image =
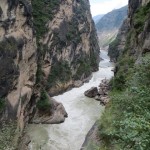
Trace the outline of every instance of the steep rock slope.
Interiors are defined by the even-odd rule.
[[[92,71],[96,71],[98,69],[99,53],[99,47],[97,43],[97,38],[93,22],[91,17],[90,10],[89,2],[87,0],[77,1],[63,1],[57,0],[54,2],[48,1],[51,5],[49,6],[51,9],[49,14],[46,13],[48,18],[51,17],[51,19],[47,21],[46,25],[47,29],[45,32],[41,33],[42,29],[42,23],[40,22],[42,18],[39,17],[40,12],[42,9],[42,7],[47,7],[47,3],[39,5],[38,2],[33,0],[34,19],[35,25],[37,29],[37,33],[41,36],[38,42],[41,48],[38,52],[40,56],[40,61],[38,65],[38,73],[38,78],[41,82],[45,84],[47,90],[51,96],[59,93],[75,85],[75,81],[81,80],[82,81],[90,75]]]
[[[149,149],[150,141],[149,142],[150,134],[149,118],[150,112],[149,106],[150,94],[150,70],[149,72],[150,64],[150,4],[150,0],[129,0],[129,12],[127,20],[124,23],[117,37],[117,41],[114,47],[113,52],[109,49],[111,57],[117,61],[114,80],[113,78],[111,82],[112,90],[110,93],[111,102],[109,104],[106,108],[105,112],[101,119],[99,127],[99,135],[102,140],[101,143],[100,149],[106,148],[112,150],[121,149],[130,150],[141,149],[145,150]],[[115,52],[118,55],[114,55]]]
[[[119,9],[114,10],[104,15],[96,24],[96,28],[98,33],[99,41],[101,47],[105,47],[109,45],[109,43],[111,43],[115,38],[118,32],[118,31],[127,15],[127,6],[125,6]]]
[[[97,15],[93,17],[93,19],[96,25],[98,23],[100,19],[105,15],[103,14],[99,14],[101,15]]]
[[[0,73],[0,121],[17,121],[18,129],[23,130],[25,125],[34,118],[34,114],[37,118],[39,111],[41,115],[50,115],[59,108],[63,116],[66,117],[67,115],[62,105],[56,102],[48,96],[51,96],[63,92],[69,88],[75,86],[80,86],[92,72],[98,70],[99,56],[99,49],[96,32],[95,30],[90,11],[89,0],[84,0],[80,1],[76,0],[73,1],[69,0],[64,1],[60,0],[43,0],[45,1],[37,0],[0,0]],[[9,149],[7,141],[13,141],[7,138],[9,135],[4,140],[5,142],[0,149]],[[12,133],[10,128],[8,131]],[[5,134],[4,130],[1,131]],[[15,125],[13,129],[17,126]]]
[[[7,106],[3,113],[2,119],[10,119],[14,120],[18,118],[20,123],[20,127],[23,128],[24,124],[24,117],[29,113],[25,111],[31,98],[33,91],[33,87],[35,83],[36,77],[37,66],[36,59],[37,52],[36,51],[36,39],[33,33],[32,14],[31,9],[32,7],[30,1],[22,1],[18,2],[17,0],[12,1],[2,0],[0,2],[0,20],[1,18],[0,27],[0,65],[1,63],[0,70],[0,88],[1,106]],[[3,108],[1,107],[1,111]]]

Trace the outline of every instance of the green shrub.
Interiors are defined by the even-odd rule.
[[[40,99],[37,103],[37,108],[41,111],[46,112],[50,112],[51,106],[51,104],[46,92],[47,91],[42,90],[41,93]]]
[[[136,66],[133,69],[132,74],[132,78],[127,82],[126,83],[126,88],[121,92],[114,90],[110,93],[111,101],[111,102],[107,107],[104,114],[102,116],[99,127],[99,132],[100,136],[103,140],[103,143],[101,145],[102,148],[105,147],[109,150],[121,150],[119,149],[128,150],[148,150],[150,145],[150,122],[149,124],[150,116],[150,55],[146,55],[148,56],[143,57],[140,65]]]
[[[148,17],[148,15],[150,12],[150,1],[148,4],[138,9],[134,16],[134,26],[136,29],[137,34],[138,34],[143,30],[145,22]]]
[[[0,125],[0,150],[15,150],[15,147],[17,143],[15,143],[15,141],[17,137],[17,130],[16,132],[17,127],[17,123],[13,122],[10,122],[6,124],[7,123],[1,122]]]
[[[118,47],[119,41],[119,40],[117,37],[116,39],[112,41],[109,45],[109,49],[108,54],[110,57],[115,59],[116,61],[119,55]]]
[[[0,112],[4,110],[5,106],[5,100],[2,98],[0,98]]]
[[[16,56],[18,49],[16,40],[12,37],[7,38],[9,39],[4,39],[4,40],[0,42],[0,53],[1,53],[5,56],[6,55],[14,57],[16,57]]]
[[[72,75],[71,70],[71,69],[67,61],[63,61],[61,62],[57,62],[53,65],[52,66],[51,71],[48,78],[47,87],[48,89],[52,87],[53,86],[55,86],[57,82],[63,82],[61,83],[69,81],[71,78],[71,73]]]
[[[47,29],[46,25],[48,22],[48,21],[53,19],[54,15],[54,14],[57,10],[59,5],[60,5],[60,0],[42,0],[44,1],[40,0],[32,0],[33,14],[34,26],[36,31],[36,35],[39,41],[39,39],[48,31],[48,27]]]
[[[79,68],[78,66],[77,71],[73,78],[76,80],[82,79],[81,78],[81,76],[84,75],[85,77],[89,75],[91,71],[90,61],[88,60],[82,59],[84,60],[81,59],[79,60],[78,60],[77,64],[79,64]]]

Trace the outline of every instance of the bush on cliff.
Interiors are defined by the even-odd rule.
[[[145,21],[148,17],[148,15],[150,12],[150,2],[146,5],[145,5],[137,10],[137,11],[134,16],[134,27],[135,27],[138,34],[142,31],[144,27]]]
[[[37,106],[40,111],[45,112],[50,112],[51,106],[51,104],[46,92],[47,91],[42,90],[44,91],[41,91],[41,95],[40,99],[37,103]]]
[[[111,99],[111,103],[107,107],[101,119],[99,127],[99,132],[100,136],[103,140],[103,144],[102,142],[100,149],[113,150],[121,150],[119,149],[128,150],[148,150],[150,146],[150,121],[149,123],[150,117],[150,55],[148,55],[143,57],[141,63],[137,66],[134,67],[133,72],[131,79],[127,82],[126,83],[127,87],[123,91],[119,91],[113,90],[110,94]]]
[[[0,113],[5,107],[5,100],[1,98],[0,99]]]

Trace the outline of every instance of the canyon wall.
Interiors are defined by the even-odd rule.
[[[139,0],[137,1],[129,1],[128,10],[128,16],[121,27],[116,39],[109,45],[109,55],[113,61],[117,61],[118,57],[120,57],[127,51],[129,52],[131,56],[132,56],[136,59],[138,59],[138,55],[140,57],[142,53],[146,52],[144,51],[149,51],[149,28],[149,0],[145,1]]]
[[[0,3],[0,61],[0,88],[1,114],[2,120],[14,120],[19,119],[19,126],[23,129],[25,120],[28,120],[28,112],[25,111],[28,106],[29,101],[30,102],[33,91],[33,88],[35,84],[36,79],[37,63],[37,50],[36,39],[35,35],[33,31],[32,14],[32,7],[30,1],[24,1],[12,0],[14,1],[1,0]]]
[[[23,130],[26,123],[28,123],[34,115],[38,108],[36,104],[39,100],[43,100],[43,98],[50,99],[48,95],[52,96],[63,92],[72,87],[82,85],[91,74],[94,71],[98,70],[99,56],[99,49],[97,37],[93,21],[91,15],[89,1],[87,0],[64,0],[66,1],[58,0],[53,1],[51,0],[43,0],[45,1],[37,0],[0,0],[0,73],[0,115],[1,121],[17,120],[19,129]],[[41,91],[45,94],[43,97]],[[45,100],[39,104],[43,104],[45,101]]]
[[[149,117],[150,109],[149,111],[150,88],[150,70],[149,72],[150,64],[150,0],[129,0],[129,6],[128,17],[124,22],[116,39],[110,46],[109,50],[109,54],[112,60],[116,62],[115,76],[110,82],[111,89],[110,94],[110,103],[106,107],[104,114],[103,114],[99,123],[98,135],[100,138],[100,149],[106,149],[110,150],[123,149],[130,150],[141,149],[145,150],[149,149],[149,143],[150,145],[149,137],[150,133],[147,131],[150,131],[149,122]]]

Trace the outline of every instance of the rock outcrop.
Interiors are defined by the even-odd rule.
[[[41,18],[37,15],[41,9],[36,6],[37,1],[35,0],[31,3],[37,7],[33,7],[34,13],[34,20],[36,27],[36,31],[38,34],[42,34],[38,42],[41,48],[41,51],[39,51],[39,61],[38,65],[39,77],[43,85],[43,81],[47,90],[51,96],[61,93],[65,91],[69,88],[75,86],[74,83],[79,80],[82,81],[90,75],[92,71],[96,71],[98,69],[99,55],[99,46],[98,46],[96,33],[90,12],[90,8],[88,0],[76,1],[72,1],[68,0],[64,1],[56,0],[55,4],[52,3],[50,7],[52,13],[47,15],[53,15],[46,25],[47,29],[46,32],[41,33],[38,24]],[[48,4],[43,4],[44,7]]]
[[[15,1],[0,0],[0,8],[1,12],[0,17],[0,65],[1,63],[0,70],[0,100],[5,98],[5,104],[6,108],[2,108],[3,110],[1,117],[1,119],[5,120],[18,120],[18,123],[21,130],[24,128],[24,123],[28,120],[28,116],[29,112],[27,110],[28,105],[31,99],[32,94],[36,79],[37,63],[37,58],[36,60],[37,52],[36,38],[33,32],[32,15],[31,9],[32,7],[30,1],[23,1],[13,0]]]
[[[98,96],[98,91],[97,87],[92,87],[92,88],[84,92],[84,95],[90,98],[92,98],[96,96],[97,94]]]
[[[101,106],[102,105],[106,105],[109,101],[109,98],[108,93],[110,89],[109,80],[105,79],[103,79],[100,84],[99,86],[99,90],[97,87],[93,87],[90,89],[84,92],[84,95],[90,98],[94,98],[95,100],[100,101]]]
[[[149,19],[150,21],[149,12],[149,0],[142,0],[135,1],[130,0],[129,3],[128,17],[127,18],[120,29],[116,39],[110,44],[109,49],[109,53],[108,53],[111,58],[111,60],[116,62],[118,59],[118,57],[120,57],[129,50],[129,55],[134,57],[132,58],[138,61],[141,54],[149,51]]]
[[[98,135],[98,122],[100,121],[96,121],[95,123],[87,134],[84,142],[82,145],[81,149],[79,150],[91,150],[95,148],[95,145],[97,148],[100,144],[100,140],[101,140]]]
[[[119,30],[119,31],[115,40],[114,38],[114,42],[113,40],[109,45],[108,52],[109,57],[110,55],[110,60],[113,62],[117,62],[117,57],[118,59],[119,55],[121,55],[125,47],[126,40],[127,34],[129,30],[129,20],[127,17],[123,22],[123,23],[120,29]]]
[[[51,98],[48,95],[49,101],[51,104],[51,106],[50,106],[48,111],[44,112],[46,111],[37,110],[35,115],[34,116],[30,121],[30,123],[35,124],[57,124],[61,123],[65,121],[65,118],[69,117],[68,116],[68,115],[63,105],[61,104],[63,103],[58,103],[55,99]]]

